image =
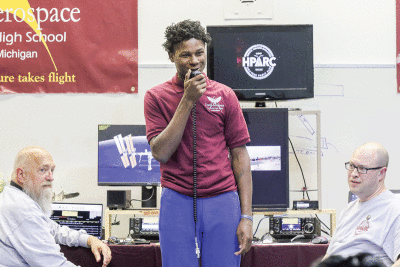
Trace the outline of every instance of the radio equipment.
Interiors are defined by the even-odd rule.
[[[158,218],[130,218],[129,229],[129,234],[130,234],[132,238],[137,238],[154,239],[158,239],[159,237],[159,229]]]
[[[306,209],[310,209],[317,210],[319,208],[318,205],[318,201],[303,200],[301,201],[293,201],[293,209],[295,210]]]
[[[270,235],[276,239],[290,239],[298,235],[304,235],[306,239],[312,239],[316,236],[320,236],[321,232],[320,221],[315,218],[297,218],[293,217],[285,218],[279,218],[275,217],[270,219],[270,225],[269,229]]]

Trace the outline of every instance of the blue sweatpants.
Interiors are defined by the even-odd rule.
[[[224,267],[240,267],[240,257],[233,254],[240,249],[236,235],[236,230],[239,223],[241,214],[239,198],[237,192],[228,192],[214,197],[197,199],[197,212],[198,216],[197,227],[197,237],[200,249],[200,254],[202,267],[209,267],[213,266]],[[189,197],[167,188],[163,188],[160,203],[159,227],[160,239],[160,243],[163,267],[176,267],[180,266],[191,267],[198,267],[198,262],[195,247],[195,227],[193,213],[193,198]]]

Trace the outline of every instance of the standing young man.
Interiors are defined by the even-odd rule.
[[[167,40],[163,45],[167,52],[170,60],[175,64],[177,73],[172,79],[147,91],[145,97],[145,112],[147,136],[154,158],[160,162],[161,170],[161,184],[163,188],[161,199],[159,230],[163,266],[198,266],[198,257],[201,257],[202,266],[240,266],[240,256],[250,249],[252,238],[252,219],[251,215],[252,185],[250,161],[245,144],[250,141],[247,127],[238,100],[232,89],[209,79],[203,72],[206,62],[206,44],[210,43],[211,39],[199,22],[186,20],[167,27],[165,34]],[[193,189],[194,168],[197,175],[197,224],[194,220],[194,208]],[[190,79],[190,73],[197,70],[202,73]]]

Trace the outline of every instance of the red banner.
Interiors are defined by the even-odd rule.
[[[0,93],[138,93],[138,53],[137,0],[56,0],[0,0]]]

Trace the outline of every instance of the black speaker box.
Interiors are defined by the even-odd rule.
[[[110,210],[113,209],[126,209],[130,207],[131,194],[131,190],[107,190],[107,206]]]

